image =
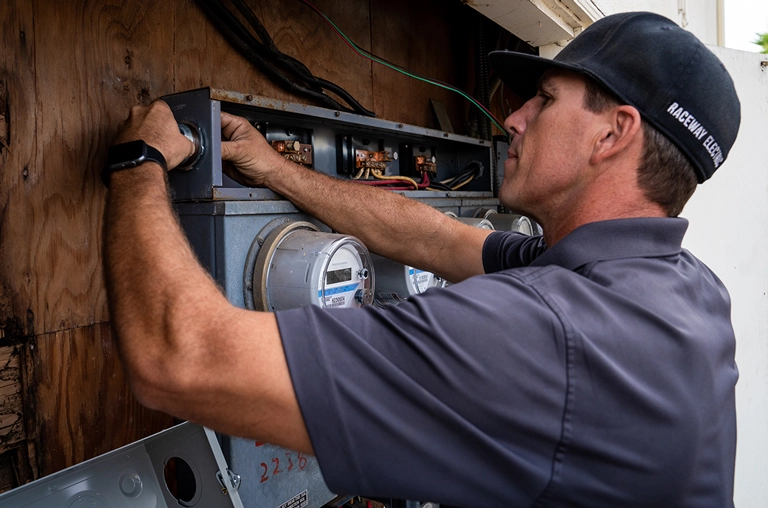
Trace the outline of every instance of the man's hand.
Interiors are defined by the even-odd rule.
[[[114,144],[118,144],[136,140],[142,140],[162,153],[166,161],[169,170],[174,168],[186,158],[194,153],[194,144],[180,133],[178,126],[169,106],[163,100],[156,100],[148,106],[134,106],[130,111],[128,118],[119,125]]]
[[[270,146],[260,132],[253,127],[246,119],[222,112],[221,119],[222,135],[223,139],[221,147],[222,160],[230,162],[223,167],[225,174],[239,183],[249,187],[268,186],[267,180],[272,172],[280,171],[288,162]]]

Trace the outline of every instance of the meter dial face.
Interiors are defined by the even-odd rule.
[[[258,249],[253,267],[251,288],[253,308],[257,310],[276,311],[312,305],[328,308],[342,308],[357,307],[372,303],[374,284],[374,276],[370,255],[366,247],[355,237],[318,231],[312,223],[298,221],[289,221],[260,232],[252,245],[252,250]],[[255,257],[249,252],[249,259]]]
[[[443,282],[440,277],[430,272],[417,269],[407,266],[406,268],[410,282],[415,294],[423,293],[428,289],[432,287],[441,287]]]
[[[372,297],[370,263],[365,263],[364,254],[361,250],[361,245],[354,242],[347,241],[337,247],[330,257],[325,269],[320,272],[320,279],[318,283],[318,305],[327,308],[340,308],[357,307],[370,303]]]

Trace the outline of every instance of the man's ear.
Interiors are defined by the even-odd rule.
[[[592,164],[598,164],[632,147],[637,143],[642,143],[641,118],[637,109],[628,105],[621,105],[609,109],[604,113],[607,123],[595,142],[592,155],[590,160]]]

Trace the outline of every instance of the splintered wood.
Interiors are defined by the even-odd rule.
[[[26,436],[24,428],[21,371],[18,350],[16,346],[0,347],[0,451],[3,451],[24,440]]]

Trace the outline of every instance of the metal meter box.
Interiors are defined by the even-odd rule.
[[[191,423],[184,423],[170,429],[27,484],[0,495],[0,506],[5,508],[131,508],[139,506],[157,508],[188,507],[211,508],[244,508],[236,488],[240,478],[229,470],[216,437],[212,431]]]
[[[182,131],[199,146],[197,157],[186,169],[170,171],[169,178],[175,206],[181,223],[198,258],[214,277],[231,303],[242,308],[270,310],[300,305],[355,306],[371,303],[378,283],[376,255],[372,259],[363,245],[353,237],[329,236],[330,229],[269,189],[243,187],[222,172],[220,113],[225,112],[245,117],[283,157],[309,169],[350,181],[363,181],[371,177],[412,179],[413,191],[400,188],[394,191],[446,212],[469,218],[478,207],[496,209],[499,159],[492,142],[379,119],[237,93],[206,88],[165,97]],[[315,459],[252,440],[221,436],[222,448],[230,469],[242,477],[239,493],[245,505],[250,506],[321,506],[335,496],[326,488]],[[431,283],[413,269],[400,275],[416,284],[413,292],[440,285],[441,280]],[[464,174],[456,190],[430,190],[427,181],[449,184]]]

